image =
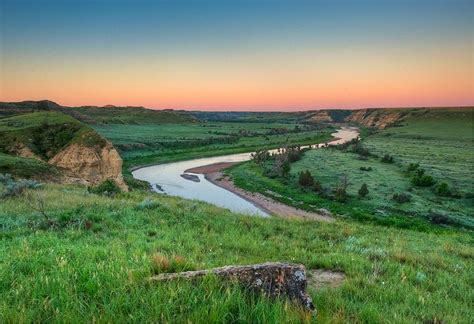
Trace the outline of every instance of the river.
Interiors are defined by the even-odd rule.
[[[181,177],[185,170],[191,169],[197,167],[216,163],[231,162],[241,162],[250,160],[252,152],[244,153],[197,159],[149,166],[138,169],[132,172],[134,178],[149,182],[152,186],[153,190],[157,192],[189,199],[195,199],[208,202],[235,212],[268,217],[269,215],[243,198],[206,180],[202,174],[194,174],[199,178],[199,182],[190,181]],[[344,127],[331,134],[335,139],[329,145],[340,144],[351,140],[359,136],[358,128]],[[316,144],[302,147],[317,148],[324,144]]]

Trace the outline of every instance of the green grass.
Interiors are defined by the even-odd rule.
[[[211,123],[191,124],[156,125],[99,125],[93,126],[99,133],[110,140],[119,149],[124,160],[125,167],[182,160],[207,156],[212,156],[252,151],[263,147],[272,148],[279,147],[285,143],[294,144],[304,144],[321,142],[329,139],[332,128],[320,130],[314,128],[303,131],[303,125],[296,124],[276,123],[271,124],[255,123],[209,122]],[[281,134],[270,134],[277,129],[287,129]],[[301,128],[301,132],[292,132],[296,126]]]
[[[437,179],[448,182],[452,186],[459,190],[473,193],[474,183],[474,153],[474,116],[472,110],[461,116],[449,116],[445,118],[413,119],[408,121],[401,127],[390,128],[369,137],[365,143],[369,150],[377,154],[389,153],[393,155],[397,164],[404,165],[411,163],[418,163]]]
[[[357,154],[333,149],[314,150],[306,152],[302,160],[292,164],[291,178],[287,179],[271,179],[263,175],[261,168],[251,162],[238,165],[228,171],[237,185],[247,190],[262,193],[288,204],[310,210],[326,208],[336,213],[359,218],[374,220],[392,225],[426,227],[412,216],[427,219],[431,212],[441,213],[459,225],[474,229],[474,202],[472,196],[474,185],[473,155],[474,143],[472,119],[464,118],[458,114],[444,118],[408,119],[403,126],[389,128],[366,137],[362,143],[374,156],[366,160],[359,159]],[[309,169],[313,176],[326,188],[335,188],[345,173],[349,180],[348,194],[350,199],[342,204],[321,196],[310,190],[302,189],[298,184],[298,172]],[[438,183],[447,182],[451,190],[459,194],[460,198],[436,196],[433,188],[422,188],[414,186],[411,181],[412,175],[407,172],[408,163],[419,163]],[[400,204],[392,199],[393,195],[399,193],[408,193],[412,198],[411,202]],[[369,195],[363,199],[358,198],[357,192],[364,182],[368,185]],[[382,163],[380,157],[385,154],[392,154],[395,160],[394,164]],[[372,171],[361,171],[361,167],[372,168]]]
[[[6,174],[10,174],[16,177],[21,178],[29,178],[50,179],[54,179],[58,176],[59,172],[52,166],[42,161],[35,159],[31,158],[27,158],[17,157],[1,153],[0,154],[0,173]]]
[[[45,321],[68,322],[183,322],[189,320],[196,322],[299,322],[305,319],[298,310],[282,301],[276,303],[246,293],[234,286],[226,287],[211,278],[198,284],[178,283],[149,285],[145,280],[158,271],[152,257],[157,253],[171,257],[178,255],[185,259],[188,268],[202,269],[231,264],[249,264],[270,261],[302,262],[308,269],[323,268],[343,271],[347,278],[341,287],[334,289],[308,289],[319,311],[317,320],[321,322],[371,322],[404,323],[440,320],[450,323],[471,323],[474,319],[472,308],[474,252],[472,234],[446,229],[433,234],[339,220],[332,224],[243,216],[203,203],[141,192],[122,194],[112,198],[88,194],[84,187],[49,185],[45,188],[34,192],[47,200],[47,212],[55,221],[55,227],[45,228],[42,218],[29,208],[22,197],[3,201],[0,205],[0,322],[40,322]],[[144,199],[152,200],[154,204],[143,204]]]
[[[106,107],[102,108],[96,107],[77,107],[68,109],[75,111],[90,118],[98,123],[117,124],[161,124],[194,123],[195,119],[187,113],[171,110],[158,110],[148,109],[141,107]]]

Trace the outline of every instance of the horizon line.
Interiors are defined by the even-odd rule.
[[[428,106],[380,106],[358,107],[353,107],[337,108],[333,107],[319,108],[313,108],[298,110],[272,110],[272,108],[261,110],[250,110],[251,108],[247,110],[220,110],[220,108],[216,110],[209,110],[189,107],[185,108],[161,108],[139,105],[116,105],[110,104],[102,105],[86,104],[88,105],[71,106],[63,105],[53,100],[48,99],[34,100],[26,99],[28,100],[16,101],[0,101],[0,103],[11,103],[34,102],[50,102],[66,108],[75,108],[92,107],[104,109],[113,108],[142,108],[152,110],[161,111],[165,110],[197,112],[201,111],[210,112],[235,112],[258,113],[273,112],[292,113],[312,111],[335,110],[355,110],[378,109],[452,109],[456,108],[465,109],[474,108],[474,103],[469,105],[450,105]]]

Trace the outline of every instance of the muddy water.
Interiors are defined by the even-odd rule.
[[[156,192],[177,196],[189,199],[195,199],[205,201],[230,210],[236,212],[267,217],[266,213],[246,200],[229,191],[217,186],[206,180],[202,174],[196,174],[199,178],[199,182],[192,181],[182,178],[181,175],[186,170],[201,166],[217,163],[228,162],[240,162],[250,160],[252,152],[196,159],[185,161],[162,164],[141,168],[132,172],[134,178],[149,182]],[[338,139],[333,141],[330,144],[340,144],[358,137],[358,130],[355,128],[343,127],[331,135]],[[305,147],[318,148],[322,144],[316,144]]]

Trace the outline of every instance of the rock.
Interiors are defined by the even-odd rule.
[[[321,123],[334,122],[333,118],[331,116],[327,110],[321,110],[316,112],[308,119],[312,122]]]
[[[381,129],[383,129],[396,123],[403,119],[407,116],[406,113],[400,111],[387,109],[364,109],[360,110],[355,110],[346,118],[345,122],[351,122],[355,123],[369,127],[375,127]]]
[[[64,182],[85,184],[86,185],[96,185],[108,179],[114,180],[122,190],[127,191],[129,190],[123,179],[122,172],[122,159],[117,151],[110,142],[106,141],[104,147],[94,146],[87,146],[76,143],[71,144],[61,151],[47,162],[56,166],[62,170],[65,177]]]
[[[270,298],[285,297],[296,302],[308,311],[314,312],[316,311],[311,298],[306,291],[307,283],[306,270],[304,266],[300,264],[292,264],[276,262],[270,262],[261,264],[242,266],[228,266],[206,270],[171,273],[160,274],[151,278],[150,281],[157,282],[181,279],[196,279],[211,274],[215,275],[223,279],[238,283],[248,289],[259,292]]]
[[[198,176],[196,175],[184,173],[185,174],[181,174],[180,176],[185,179],[188,180],[195,182],[200,182],[200,180]]]

